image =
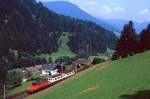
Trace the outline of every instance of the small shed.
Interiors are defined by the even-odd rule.
[[[23,75],[22,73],[23,78],[22,76],[23,80],[24,81],[29,78],[33,76],[37,75],[41,73],[41,71],[34,67],[27,67],[27,69],[26,67],[24,71],[23,69]]]

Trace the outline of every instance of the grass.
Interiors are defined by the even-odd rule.
[[[38,55],[38,57],[43,58],[44,58],[48,61],[51,56],[53,62],[55,62],[55,60],[62,56],[66,56],[73,57],[77,55],[71,51],[67,44],[69,41],[69,33],[65,32],[64,31],[59,39],[58,43],[60,44],[57,52],[51,53],[53,54],[47,54],[49,53],[45,54],[42,54]],[[109,55],[113,53],[115,51],[109,48],[107,48],[107,51],[105,53],[97,55],[98,56],[90,56],[90,59],[92,60],[95,58],[93,57],[98,57],[104,59]]]
[[[90,56],[91,61],[92,60],[96,57],[98,58],[105,59],[107,56],[105,54],[101,54],[101,55],[94,56]]]
[[[68,38],[69,34],[70,33],[65,32],[64,31],[59,39],[58,43],[60,44],[60,45],[57,52],[50,54],[52,55],[48,54],[41,54],[40,57],[42,58],[46,58],[48,61],[49,57],[51,57],[53,62],[55,62],[56,59],[62,56],[65,56],[74,57],[75,55],[69,48],[67,44],[69,41],[69,36]]]
[[[100,54],[96,56],[90,56],[91,61],[92,60],[96,57],[103,59],[105,59],[115,51],[109,48],[106,49],[108,50],[104,53]]]
[[[54,61],[61,56],[68,56],[73,57],[76,55],[71,51],[70,50],[67,44],[69,41],[69,36],[68,38],[69,34],[70,33],[64,32],[63,33],[60,38],[58,42],[59,42],[60,45],[57,52],[56,53],[52,53],[51,56],[52,60]]]
[[[22,83],[22,85],[15,88],[7,91],[6,94],[6,96],[11,96],[16,94],[22,92],[26,91],[27,87],[31,85],[33,83],[29,81],[30,82],[26,82]]]
[[[122,94],[123,95],[128,95],[133,94],[137,91],[150,89],[150,81],[149,77],[150,73],[150,51],[148,52],[147,52],[123,59],[111,62],[109,62],[99,65],[95,66],[72,77],[54,86],[34,95],[26,98],[28,99],[121,99]]]

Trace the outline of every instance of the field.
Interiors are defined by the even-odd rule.
[[[91,61],[92,60],[96,57],[103,59],[105,59],[115,51],[109,48],[107,48],[107,51],[105,53],[99,54],[96,56],[90,56]]]
[[[6,92],[6,95],[9,96],[15,95],[15,94],[26,91],[27,87],[33,83],[31,82],[25,82],[23,83],[22,84],[22,85],[13,89]]]
[[[46,53],[48,54],[43,54],[37,55],[37,57],[44,58],[48,61],[48,60],[51,56],[53,62],[55,62],[55,60],[62,56],[67,56],[72,57],[76,56],[76,54],[72,52],[69,48],[67,44],[69,41],[69,36],[68,38],[69,34],[70,33],[65,32],[64,31],[59,39],[58,43],[60,44],[57,52],[51,53],[53,54],[50,54]],[[98,54],[97,56],[90,56],[90,59],[92,60],[95,58],[93,57],[98,57],[104,59],[109,55],[113,53],[115,51],[113,50],[108,48],[106,52],[102,54]]]
[[[58,43],[60,44],[60,45],[57,52],[50,54],[52,55],[48,54],[41,54],[40,57],[42,58],[46,58],[48,61],[49,57],[51,57],[53,62],[58,58],[62,56],[66,56],[73,57],[76,55],[71,51],[70,50],[67,44],[69,41],[69,37],[68,39],[69,33],[63,32],[60,38],[59,39]]]
[[[54,86],[43,91],[33,95],[29,97],[26,98],[28,99],[124,99],[123,96],[128,95],[132,95],[138,91],[150,89],[150,78],[149,80],[150,72],[150,51],[148,52],[147,52],[123,59],[111,62],[109,62],[97,65],[74,76]]]
[[[76,55],[71,51],[70,50],[67,44],[69,41],[69,37],[68,39],[69,33],[63,32],[62,36],[60,37],[59,42],[60,45],[58,51],[56,53],[52,53],[51,56],[52,60],[54,61],[61,56],[68,56],[73,57]]]

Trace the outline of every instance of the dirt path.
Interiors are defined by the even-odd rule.
[[[85,89],[78,93],[76,94],[79,95],[86,94],[87,93],[96,91],[101,88],[99,87],[101,86],[96,85],[98,86],[95,86]]]

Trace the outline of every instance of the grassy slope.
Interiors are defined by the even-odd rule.
[[[21,92],[26,91],[27,87],[33,83],[31,82],[24,82],[22,85],[11,90],[7,91],[6,95],[9,96],[11,96]]]
[[[64,81],[57,85],[43,91],[27,98],[31,99],[120,99],[120,96],[123,95],[133,94],[135,92],[141,90],[150,89],[150,81],[149,77],[150,73],[150,51],[148,52],[136,55],[135,56],[120,60],[106,63],[101,65],[98,65],[78,74],[78,75]]]
[[[72,57],[76,55],[72,52],[70,50],[67,44],[69,41],[69,37],[68,39],[69,33],[63,32],[63,33],[59,40],[60,46],[57,52],[56,53],[52,53],[51,56],[53,61],[54,61],[61,56],[68,56]]]
[[[63,33],[60,38],[58,42],[60,43],[60,45],[57,52],[51,54],[51,55],[47,53],[48,54],[44,54],[38,55],[42,58],[46,58],[48,61],[49,57],[51,57],[53,62],[58,58],[62,56],[66,56],[73,57],[75,56],[75,52],[74,54],[69,48],[67,44],[69,41],[69,37],[68,39],[69,33],[63,32]],[[105,54],[109,53],[109,54],[113,53],[114,50],[112,50],[108,48],[106,52],[104,54],[100,54],[96,56],[90,56],[91,61],[92,59],[93,61],[94,57],[98,57],[104,59],[108,56]]]
[[[58,58],[62,56],[68,56],[72,57],[76,55],[71,51],[70,50],[67,44],[69,41],[69,37],[68,39],[69,33],[63,32],[63,33],[60,38],[58,42],[60,43],[60,45],[57,52],[50,54],[52,55],[48,54],[41,54],[40,57],[42,58],[46,58],[48,61],[49,57],[51,57],[53,62]]]
[[[106,57],[110,55],[115,51],[109,48],[106,49],[108,50],[104,53],[100,54],[96,56],[90,56],[91,61],[92,60],[96,57],[103,59],[104,59],[108,58]]]

